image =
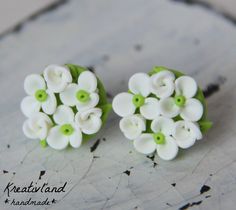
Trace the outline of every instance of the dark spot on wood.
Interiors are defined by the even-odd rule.
[[[4,175],[5,174],[9,172],[7,170],[3,170]]]
[[[200,190],[200,194],[202,194],[210,190],[211,188],[209,186],[205,185],[203,185]]]
[[[208,175],[211,176],[213,176],[213,174]]]
[[[141,51],[143,47],[142,46],[141,44],[136,44],[134,47],[135,50],[137,51]]]
[[[105,136],[104,138],[102,138],[103,141],[107,141],[106,140]]]
[[[217,84],[209,84],[205,90],[203,90],[203,93],[206,99],[207,98],[209,97],[220,90],[220,86]]]
[[[102,60],[106,62],[110,60],[110,59],[109,55],[103,55]]]
[[[95,73],[95,67],[93,66],[87,66],[86,68],[90,71],[94,73]]]
[[[13,172],[13,175],[17,174],[15,173],[17,172]]]
[[[41,179],[41,178],[44,174],[45,176],[46,171],[44,170],[42,171],[40,171],[39,178],[40,181]]]
[[[205,198],[210,198],[211,196],[212,195],[209,195],[205,196]]]
[[[10,148],[10,144],[7,144],[7,148]]]
[[[94,152],[97,148],[100,142],[100,139],[98,139],[94,144],[94,145],[90,147],[90,152]]]
[[[138,206],[135,206],[134,209],[137,210],[138,208]]]
[[[129,154],[133,153],[131,152],[133,151],[129,151]]]
[[[135,167],[131,166],[130,169],[133,169]]]
[[[93,156],[94,159],[100,158],[100,156]]]
[[[178,209],[180,210],[185,210],[190,207],[190,203],[188,203],[183,206]]]
[[[128,170],[127,170],[123,172],[125,174],[129,176],[130,176],[130,173],[132,173]]]
[[[154,161],[155,155],[151,155],[153,156],[145,156],[152,161]]]
[[[106,94],[109,99],[113,98],[113,95],[111,93],[107,92]]]
[[[193,206],[199,205],[203,202],[201,201],[197,201],[199,202],[194,202],[190,205]]]
[[[167,206],[172,207],[172,205],[168,203],[166,203]]]
[[[110,179],[111,179],[111,177],[107,177]]]
[[[222,85],[227,81],[226,77],[222,76],[219,76],[217,80],[218,83]]]
[[[174,187],[176,186],[176,183],[174,183],[170,184]]]
[[[155,162],[153,162],[153,168],[155,168],[158,164]]]
[[[199,39],[195,38],[194,40],[194,44],[197,45],[199,45],[200,41]]]

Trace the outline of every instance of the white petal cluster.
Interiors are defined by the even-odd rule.
[[[99,94],[97,78],[91,71],[84,71],[80,73],[75,83],[70,71],[66,66],[50,65],[44,69],[43,75],[33,74],[26,77],[24,83],[24,87],[25,91],[28,95],[21,101],[21,109],[24,115],[28,118],[23,125],[23,131],[27,138],[45,140],[49,146],[55,149],[60,150],[65,148],[69,145],[77,149],[82,143],[83,135],[91,135],[97,133],[100,129],[102,125],[102,109],[97,107],[99,100]]]
[[[150,76],[144,73],[135,73],[130,79],[128,84],[129,88],[129,91],[118,94],[114,99],[112,105],[115,112],[122,117],[120,124],[120,129],[128,140],[133,140],[134,148],[139,152],[148,155],[156,151],[159,156],[165,160],[172,160],[177,156],[179,148],[185,149],[190,147],[198,140],[203,137],[197,122],[201,119],[204,111],[202,103],[195,97],[198,91],[198,87],[194,79],[188,76],[181,76],[177,78],[173,72],[165,69],[158,72]]]

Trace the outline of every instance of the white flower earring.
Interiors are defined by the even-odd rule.
[[[120,121],[120,128],[126,138],[133,140],[134,148],[139,152],[148,155],[153,153],[156,151],[160,158],[167,160],[171,160],[176,157],[180,148],[185,149],[193,146],[196,141],[202,139],[203,134],[212,127],[212,122],[207,120],[205,99],[201,90],[197,85],[196,81],[192,77],[186,76],[180,72],[162,67],[154,67],[152,71],[149,74],[141,73],[134,74],[129,81],[129,91],[126,93],[121,93],[114,97],[112,105],[115,112],[123,118]]]
[[[83,67],[71,64],[68,64],[63,66],[55,65],[50,65],[46,67],[42,75],[33,74],[26,77],[24,84],[24,89],[29,96],[26,96],[21,103],[21,109],[24,115],[28,118],[23,125],[23,132],[28,138],[41,140],[40,142],[43,147],[47,145],[54,149],[59,150],[65,149],[69,145],[74,148],[80,147],[83,141],[88,140],[95,136],[96,134],[106,122],[108,115],[111,109],[111,105],[107,101],[106,93],[103,85],[96,75]]]

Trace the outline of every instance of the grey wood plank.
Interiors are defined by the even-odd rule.
[[[234,105],[236,103],[235,80],[236,31],[235,26],[216,14],[197,6],[189,7],[185,5],[167,1],[146,0],[128,0],[124,2],[112,0],[101,0],[95,3],[91,0],[71,1],[54,11],[43,15],[32,21],[25,23],[22,31],[8,35],[0,40],[0,122],[1,126],[0,169],[9,171],[0,174],[0,207],[11,209],[10,205],[4,204],[5,194],[1,195],[2,191],[9,180],[13,180],[15,184],[24,185],[34,180],[40,183],[47,181],[52,185],[58,185],[65,181],[69,182],[65,194],[53,195],[58,202],[54,205],[47,207],[49,209],[176,209],[188,204],[197,209],[234,209],[236,190],[235,183],[236,171],[235,122],[236,116]],[[25,94],[23,90],[23,80],[26,75],[33,72],[41,72],[46,65],[52,63],[64,64],[68,62],[76,63],[87,66],[94,66],[97,73],[103,81],[106,87],[112,95],[127,89],[128,78],[135,72],[147,72],[155,65],[162,65],[181,70],[195,77],[201,87],[205,88],[211,84],[218,86],[220,90],[208,97],[209,117],[214,123],[214,127],[205,138],[190,149],[181,152],[176,160],[169,162],[163,161],[156,157],[153,161],[146,157],[135,152],[131,143],[123,137],[118,127],[119,118],[112,114],[107,125],[97,138],[101,138],[100,143],[94,152],[90,153],[90,147],[96,142],[95,138],[78,150],[54,151],[49,148],[42,149],[37,142],[24,137],[21,129],[24,118],[19,109],[19,103]],[[48,195],[37,194],[31,195],[23,194],[13,196],[22,199],[26,199],[31,196],[36,199],[42,199]],[[200,190],[203,185],[210,186],[210,191],[200,195]],[[41,180],[37,180],[41,169],[47,171]],[[130,176],[123,172],[130,170]],[[193,203],[203,201],[198,205]],[[37,209],[37,207],[32,207],[28,209]],[[106,137],[106,141],[101,140]]]

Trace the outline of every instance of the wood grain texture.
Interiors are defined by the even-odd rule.
[[[98,209],[112,209],[116,210],[143,209],[153,210],[160,209],[177,209],[183,207],[197,209],[235,209],[236,183],[236,149],[235,136],[236,70],[236,29],[234,25],[218,15],[198,6],[188,6],[171,1],[141,0],[128,0],[124,1],[106,0],[95,1],[88,0],[71,1],[55,10],[45,14],[32,21],[26,22],[19,33],[13,33],[0,40],[0,122],[1,126],[0,133],[1,138],[0,155],[0,209],[11,209],[10,205],[4,204],[7,195],[2,192],[8,181],[12,180],[16,184],[23,185],[33,181],[40,183],[47,181],[51,185],[59,185],[67,180],[68,184],[65,194],[53,195],[58,202],[46,208],[56,210],[73,209],[89,210]],[[169,162],[163,161],[156,157],[152,159],[135,152],[131,142],[124,138],[118,127],[119,118],[112,114],[107,125],[97,137],[77,150],[70,149],[60,152],[54,151],[49,148],[43,149],[39,146],[39,142],[27,139],[22,132],[22,124],[25,119],[21,113],[19,107],[20,102],[25,95],[23,88],[23,81],[25,76],[33,72],[40,73],[47,64],[54,63],[62,64],[69,62],[94,67],[111,95],[127,90],[127,80],[134,72],[147,72],[155,65],[162,65],[181,70],[194,77],[203,89],[209,88],[208,96],[209,118],[214,122],[214,126],[208,134],[191,149],[181,151],[177,159]],[[21,194],[13,196],[22,199],[31,198],[42,199],[48,195],[34,194]],[[99,145],[92,153],[90,149],[100,137]],[[39,181],[40,171],[46,171]],[[28,209],[43,209],[40,207],[32,207]],[[204,185],[209,187],[206,192]],[[212,90],[212,86],[218,86]]]
[[[60,1],[61,0],[23,0],[17,1],[19,0],[0,0],[0,34],[5,32],[11,29],[32,15],[46,8],[47,7]]]

